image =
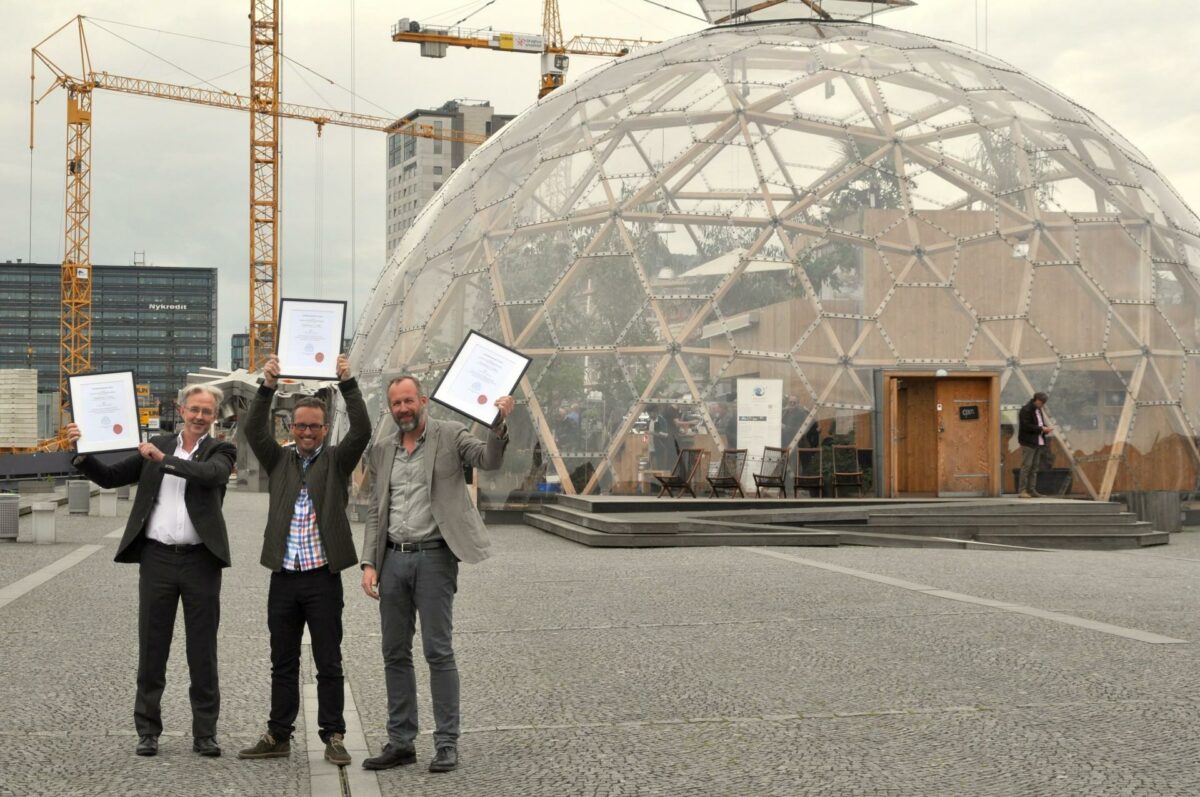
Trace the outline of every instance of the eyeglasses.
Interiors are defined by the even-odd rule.
[[[320,430],[325,427],[325,423],[293,423],[289,425],[294,431],[303,432]]]
[[[211,417],[215,416],[215,410],[205,407],[185,407],[184,410],[187,414],[205,417]]]

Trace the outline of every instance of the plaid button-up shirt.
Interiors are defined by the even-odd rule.
[[[303,482],[295,503],[286,544],[286,549],[283,566],[286,570],[305,571],[315,569],[326,565],[327,561],[318,531],[315,508],[307,489],[307,484]],[[309,466],[323,448],[321,447],[308,458],[300,457],[302,472],[306,473]]]

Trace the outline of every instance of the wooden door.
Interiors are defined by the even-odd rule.
[[[906,377],[892,380],[895,393],[895,409],[893,417],[894,495],[935,495],[938,490],[938,440],[934,382],[932,378]]]
[[[984,496],[991,492],[993,454],[989,449],[995,410],[991,407],[991,382],[989,378],[944,378],[935,380],[937,430],[937,492],[939,496]]]

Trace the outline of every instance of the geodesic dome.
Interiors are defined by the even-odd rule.
[[[529,108],[471,156],[421,214],[384,270],[360,323],[353,354],[369,399],[383,416],[383,387],[394,374],[416,372],[432,386],[471,327],[522,350],[535,360],[521,388],[504,472],[483,476],[484,505],[518,504],[520,494],[557,481],[567,493],[631,490],[650,466],[645,433],[648,406],[675,409],[674,435],[713,451],[731,444],[728,411],[737,377],[778,378],[794,411],[784,422],[780,445],[833,438],[871,453],[878,369],[976,368],[1000,372],[1006,423],[1036,389],[1050,392],[1059,466],[1073,468],[1076,491],[1105,497],[1115,489],[1193,489],[1199,464],[1194,433],[1200,419],[1199,220],[1138,150],[1088,111],[995,58],[952,44],[862,23],[794,21],[707,29],[611,63]]]

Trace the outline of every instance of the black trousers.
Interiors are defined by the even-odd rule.
[[[134,716],[136,729],[139,735],[159,736],[162,732],[161,699],[166,683],[166,672],[178,605],[182,599],[186,637],[186,653],[191,683],[189,693],[192,712],[192,732],[194,737],[215,736],[220,704],[218,676],[217,636],[219,626],[222,571],[219,560],[202,546],[178,550],[146,540],[141,551],[139,581],[139,661]]]
[[[276,739],[291,737],[300,705],[299,671],[302,635],[306,622],[309,628],[316,671],[319,737],[325,742],[332,733],[345,734],[343,672],[341,655],[343,590],[340,576],[331,572],[327,566],[304,572],[281,571],[272,573],[268,599],[268,626],[270,634],[272,668],[271,691],[271,708],[268,729]]]

